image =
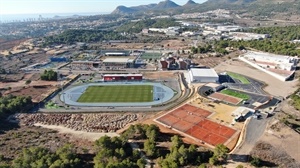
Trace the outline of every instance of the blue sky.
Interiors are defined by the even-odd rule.
[[[142,4],[157,3],[163,0],[0,0],[0,14],[31,14],[54,13],[95,13],[112,12],[116,7],[120,5],[129,6],[136,6]],[[173,0],[176,4],[182,5],[184,4],[189,0]],[[202,3],[207,0],[193,0],[198,3]]]

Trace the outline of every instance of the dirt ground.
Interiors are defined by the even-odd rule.
[[[12,88],[12,89],[5,92],[4,91],[4,95],[8,95],[10,94],[16,96],[31,96],[33,102],[39,102],[45,98],[50,94],[54,92],[57,88],[57,87],[49,85],[46,85],[42,86],[30,86],[18,87]]]
[[[286,97],[294,92],[297,88],[296,86],[298,82],[298,80],[284,82],[277,79],[271,76],[256,69],[245,63],[238,60],[234,61],[233,60],[229,60],[227,61],[222,63],[215,67],[216,72],[222,72],[229,71],[241,74],[263,82],[267,84],[267,86],[263,89],[267,92],[272,95]]]
[[[242,129],[243,124],[241,123],[232,122],[234,121],[234,117],[232,117],[232,112],[237,109],[237,107],[231,106],[221,103],[214,103],[211,101],[207,99],[203,98],[197,98],[191,102],[191,104],[197,107],[213,112],[213,114],[207,118],[215,122],[220,123],[229,127],[232,127],[239,130]],[[233,123],[234,123],[234,125],[230,125]],[[212,107],[213,106],[215,107]]]
[[[19,87],[28,86],[25,84],[26,80],[22,79],[24,80],[21,80],[17,82],[0,82],[0,88],[5,88],[12,87],[10,88]],[[58,85],[58,82],[56,81],[45,81],[39,80],[37,81],[31,81],[31,83],[27,85],[30,86],[45,86],[50,85],[54,86]]]
[[[119,43],[116,45],[112,44],[105,46],[109,48],[124,49],[137,49],[139,50],[145,48],[153,48],[153,47],[157,48],[163,46],[164,49],[179,50],[185,49],[189,49],[189,47],[188,47],[191,42],[187,40],[182,41],[181,39],[177,39],[173,40],[164,40],[159,43]]]
[[[161,71],[159,72],[149,72],[143,73],[144,78],[149,79],[154,79],[156,80],[161,78],[164,79],[169,78],[173,78],[178,77],[178,76],[176,72],[168,71]]]
[[[266,130],[265,134],[262,136],[261,141],[269,143],[276,148],[284,151],[294,159],[300,163],[300,147],[299,149],[300,143],[300,138],[299,133],[296,132],[290,128],[286,126],[277,119],[275,117],[269,126]]]
[[[106,135],[110,137],[119,136],[117,133],[98,133],[92,132],[78,131],[72,130],[72,129],[61,126],[53,125],[35,124],[33,125],[38,126],[45,128],[58,131],[58,133],[63,134],[67,134],[75,138],[91,141],[95,141],[101,137]]]
[[[238,132],[227,142],[226,146],[230,149],[232,150],[235,146],[237,142],[239,137],[239,133],[241,130],[243,126],[243,123],[240,123],[234,122],[234,118],[231,116],[233,111],[236,109],[237,109],[237,107],[231,106],[221,103],[214,103],[211,101],[207,99],[200,97],[198,98],[194,99],[189,103],[197,107],[213,112],[213,114],[208,117],[209,119],[213,121],[237,130]]]
[[[16,46],[23,42],[27,40],[28,39],[13,40],[8,40],[0,39],[0,51],[3,50],[9,49],[14,47],[15,46]]]
[[[165,49],[178,50],[186,49],[190,49],[189,44],[191,44],[191,42],[187,40],[183,41],[178,39],[179,40],[166,40],[161,42],[160,44],[164,46]]]
[[[40,80],[40,75],[39,73],[31,74],[25,74],[21,73],[19,74],[13,74],[5,76],[6,79],[15,81],[17,82],[0,82],[0,92],[4,95],[13,94],[11,95],[20,96],[31,96],[33,101],[34,102],[38,102],[46,97],[50,94],[57,89],[58,82],[54,81],[44,81]],[[30,84],[26,84],[26,80],[31,80]]]
[[[0,126],[0,155],[4,156],[4,159],[0,160],[0,164],[5,163],[9,163],[21,153],[23,148],[35,147],[39,146],[48,148],[52,151],[56,151],[56,149],[68,143],[74,144],[77,147],[75,148],[77,153],[83,153],[86,151],[91,154],[95,153],[93,147],[93,142],[85,139],[77,138],[72,137],[69,133],[58,133],[57,131],[44,128],[40,127],[30,126],[19,126],[16,124],[9,123],[5,121],[1,121]]]

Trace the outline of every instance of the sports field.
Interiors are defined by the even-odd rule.
[[[160,53],[146,53],[142,54],[141,58],[144,59],[157,59],[161,58],[162,54]]]
[[[222,90],[221,93],[235,97],[240,98],[244,100],[248,100],[250,97],[248,95],[241,93],[240,92],[226,89],[224,90]]]
[[[85,91],[79,98],[76,102],[90,103],[94,103],[115,102],[149,102],[153,101],[153,86],[151,85],[103,85],[99,86],[89,86]]]
[[[241,75],[235,73],[229,72],[226,73],[231,77],[231,78],[239,80],[242,84],[250,84],[250,81],[248,79]]]

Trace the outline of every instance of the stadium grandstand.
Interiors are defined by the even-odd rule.
[[[107,67],[114,67],[129,68],[133,68],[135,63],[136,58],[126,57],[120,57],[116,58],[112,57],[109,57],[103,60],[103,64]]]
[[[115,81],[141,81],[143,79],[143,75],[141,74],[106,74],[104,75],[103,76],[103,80],[104,82]]]

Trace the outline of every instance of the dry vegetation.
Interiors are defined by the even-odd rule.
[[[28,148],[34,146],[45,147],[53,151],[67,143],[75,144],[76,148],[76,152],[80,158],[84,159],[86,165],[87,164],[92,161],[92,158],[94,154],[92,142],[82,139],[75,139],[71,135],[67,134],[59,134],[55,131],[39,127],[29,126],[21,126],[21,127],[16,124],[9,123],[2,120],[0,123],[0,155],[5,157],[0,161],[0,165],[4,163],[8,164],[21,153],[23,148]]]
[[[8,40],[0,39],[0,50],[4,50],[12,48],[20,44],[21,43],[26,41],[28,39],[13,40]]]
[[[16,87],[12,89],[5,92],[4,91],[4,95],[6,95],[10,94],[16,96],[29,96],[31,97],[33,102],[39,102],[43,100],[45,98],[50,94],[54,92],[57,88],[57,87],[50,85],[46,85],[44,86],[30,86]]]
[[[296,163],[294,159],[290,156],[283,150],[279,148],[277,148],[271,145],[270,143],[266,142],[258,142],[256,146],[254,148],[251,153],[252,156],[259,157],[262,161],[263,159],[263,164],[268,167],[284,167],[295,168],[300,167],[300,163]]]

